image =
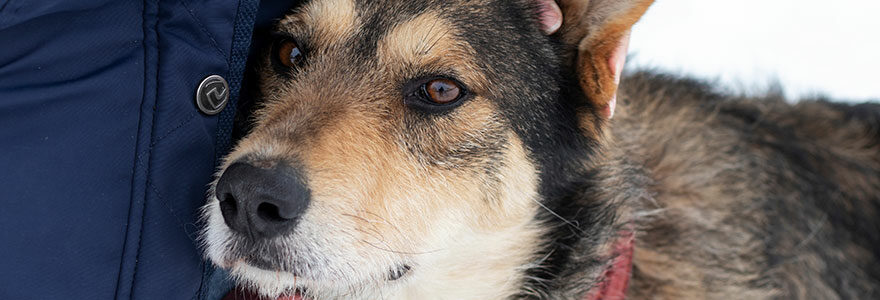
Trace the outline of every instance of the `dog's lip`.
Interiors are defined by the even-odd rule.
[[[254,268],[264,271],[276,273],[282,272],[288,274],[297,278],[302,278],[302,276],[295,271],[279,268],[270,263],[258,264],[260,263],[254,263],[254,261],[249,259],[239,259],[227,264],[231,267],[235,267],[244,266]]]
[[[290,273],[294,273],[287,270],[283,270],[274,264],[263,259],[256,259],[253,258],[249,259],[243,259],[242,262],[248,265],[262,270],[275,272],[282,271]]]

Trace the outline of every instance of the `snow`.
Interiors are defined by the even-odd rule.
[[[719,80],[723,86],[746,92],[764,90],[775,82],[780,82],[791,99],[818,94],[827,95],[836,99],[852,101],[880,100],[880,34],[880,0],[849,0],[827,1],[805,0],[749,0],[727,1],[687,0],[658,0],[633,31],[628,68],[645,67]]]

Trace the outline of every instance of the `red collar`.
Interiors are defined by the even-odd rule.
[[[613,253],[615,256],[612,262],[604,272],[602,276],[603,280],[596,285],[592,290],[590,290],[584,300],[624,300],[626,297],[626,292],[631,275],[632,269],[632,260],[633,256],[634,240],[632,232],[626,232],[620,236],[614,244]]]

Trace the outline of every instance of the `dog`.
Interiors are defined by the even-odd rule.
[[[230,272],[245,294],[277,299],[674,299],[877,299],[880,293],[880,104],[846,105],[815,99],[790,104],[775,94],[751,98],[720,93],[702,81],[648,72],[629,73],[621,80],[629,30],[650,7],[651,0],[307,0],[278,22],[259,68],[260,101],[250,119],[252,125],[222,165],[203,211],[202,239],[207,259]]]

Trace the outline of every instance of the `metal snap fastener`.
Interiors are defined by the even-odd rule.
[[[226,107],[230,95],[228,82],[222,77],[218,75],[212,75],[205,78],[200,84],[197,90],[196,103],[201,112],[207,115],[215,115],[222,111]]]

